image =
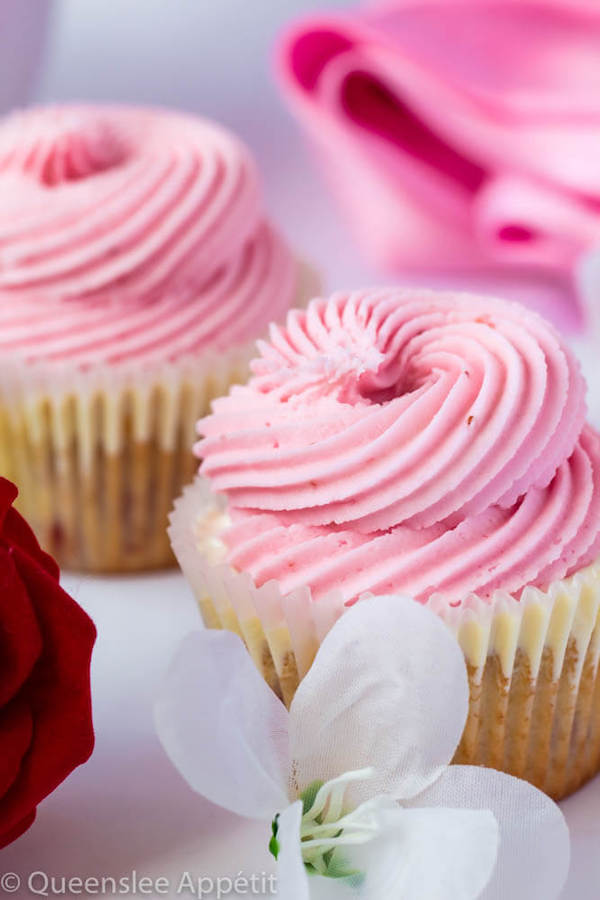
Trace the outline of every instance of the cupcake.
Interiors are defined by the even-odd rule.
[[[365,595],[402,593],[432,607],[455,633],[465,655],[471,690],[470,714],[455,762],[487,765],[527,779],[557,799],[571,792],[600,768],[600,563],[600,438],[585,420],[585,385],[575,360],[556,332],[537,315],[513,303],[467,295],[383,290],[334,295],[289,313],[285,327],[272,326],[269,342],[261,343],[250,381],[213,403],[212,414],[199,422],[201,475],[177,503],[170,530],[175,552],[196,593],[206,626],[237,631],[269,684],[289,704],[323,637],[347,607]]]
[[[97,571],[138,570],[164,566],[173,560],[165,527],[173,499],[196,470],[191,448],[196,420],[207,412],[211,399],[245,376],[255,338],[304,296],[306,272],[265,217],[255,165],[244,145],[212,122],[172,112],[120,107],[90,107],[36,109],[8,117],[0,127],[0,472],[20,485],[20,505],[44,547],[68,567]]]

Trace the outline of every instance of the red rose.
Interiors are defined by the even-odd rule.
[[[37,804],[56,788],[76,766],[86,761],[92,752],[94,740],[91,713],[90,680],[90,660],[96,632],[92,621],[59,585],[59,570],[53,559],[42,551],[28,525],[12,505],[18,490],[8,481],[0,477],[0,848],[22,834],[34,821]]]

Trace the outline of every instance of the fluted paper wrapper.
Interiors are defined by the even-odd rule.
[[[489,766],[526,779],[557,799],[568,795],[600,770],[600,563],[555,583],[546,591],[527,587],[519,600],[498,591],[489,602],[471,594],[458,606],[450,607],[447,602],[433,596],[428,603],[455,634],[465,655],[470,687],[470,712],[454,762]],[[193,589],[206,627],[231,630],[241,636],[264,679],[289,707],[300,681],[309,669],[322,640],[346,608],[341,594],[334,594],[315,602],[307,585],[285,596],[274,580],[256,588],[249,574],[238,572],[223,562],[224,547],[218,536],[227,521],[225,502],[213,495],[205,480],[198,477],[176,503],[169,531],[174,552]]]
[[[22,379],[14,372],[0,375],[0,472],[19,485],[19,508],[31,524],[42,546],[56,557],[63,567],[93,571],[130,571],[168,566],[174,562],[166,533],[167,519],[174,497],[193,476],[197,463],[192,454],[197,419],[208,411],[211,399],[227,390],[231,382],[243,380],[252,351],[250,346],[222,357],[212,356],[138,371],[128,367],[101,367],[93,371],[55,373],[46,385],[42,373],[31,366]]]

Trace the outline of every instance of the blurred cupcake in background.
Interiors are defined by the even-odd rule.
[[[20,485],[20,505],[44,547],[69,568],[98,571],[140,570],[168,565],[172,559],[166,531],[167,515],[175,496],[194,473],[194,422],[207,411],[211,399],[244,377],[255,338],[309,292],[310,276],[265,217],[256,169],[248,150],[231,134],[211,122],[173,112],[119,107],[42,108],[12,115],[0,125],[0,472]]]
[[[546,321],[519,305],[472,295],[389,289],[337,294],[289,313],[285,326],[275,326],[252,364],[253,378],[214,402],[212,414],[199,422],[201,475],[177,503],[170,527],[174,550],[196,594],[206,625],[238,632],[267,681],[288,705],[327,631],[348,606],[368,594],[404,594],[432,607],[456,634],[465,655],[471,690],[470,714],[455,761],[498,768],[528,780],[559,799],[600,769],[600,437],[586,421],[585,383],[572,353]],[[423,665],[436,665],[423,646]]]

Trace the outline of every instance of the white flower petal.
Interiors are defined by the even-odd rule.
[[[310,896],[311,900],[359,900],[359,895],[353,887],[340,880],[315,876],[309,876]]]
[[[438,781],[411,802],[415,807],[428,806],[457,807],[468,809],[488,809],[492,811],[500,827],[500,844],[497,867],[493,879],[484,894],[485,900],[529,900],[534,897],[538,900],[552,900],[560,895],[568,874],[570,855],[570,844],[568,828],[562,813],[556,804],[543,793],[524,781],[490,769],[467,766],[451,766]]]
[[[493,815],[488,811],[441,809],[411,809],[399,808],[393,811],[385,810],[381,813],[382,834],[370,843],[356,849],[352,854],[352,862],[367,875],[358,893],[359,900],[455,900],[477,900],[491,877],[495,866],[498,844],[498,827]]]
[[[316,780],[326,781],[346,771],[372,767],[377,771],[373,779],[353,789],[352,798],[356,804],[369,796],[386,793],[400,799],[413,796],[437,778],[453,755],[461,735],[468,711],[468,685],[464,658],[454,637],[434,613],[412,600],[398,595],[362,600],[344,614],[324,640],[312,667],[299,686],[290,711],[290,747],[300,791]]]
[[[276,812],[288,805],[287,784],[289,767],[288,715],[286,709],[261,678],[241,640],[231,632],[207,630],[189,635],[183,642],[167,676],[155,707],[155,721],[159,736],[170,759],[193,789],[216,804],[242,816],[270,820]]]
[[[278,896],[283,900],[310,900],[309,880],[302,860],[300,831],[303,809],[302,802],[298,801],[286,808],[279,818],[279,826],[278,839],[280,847],[277,870],[278,876]]]

